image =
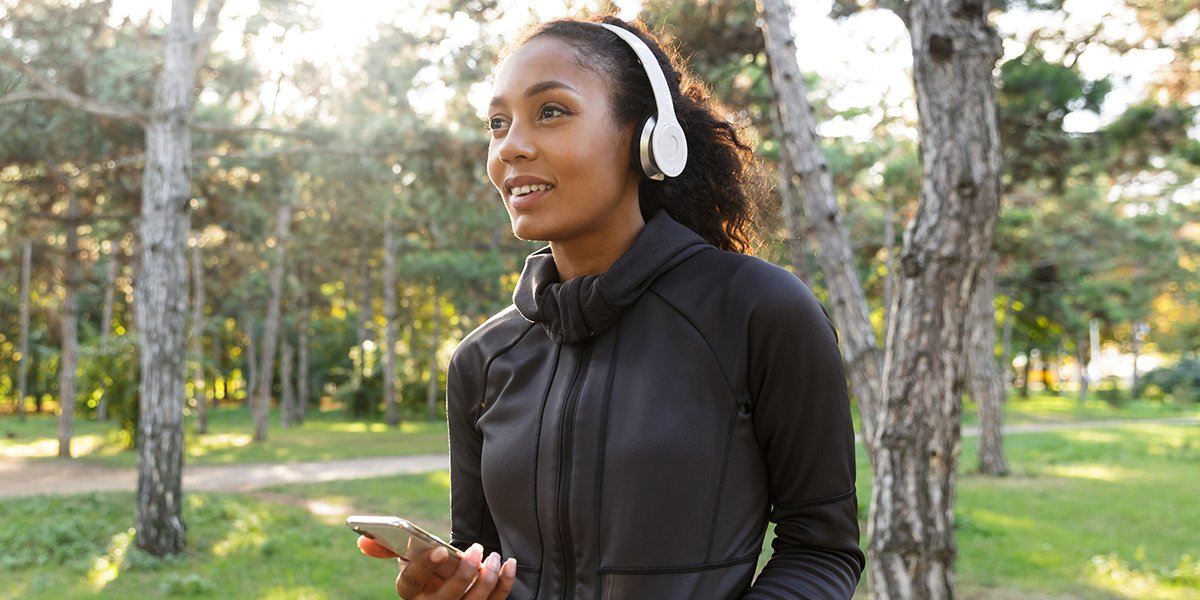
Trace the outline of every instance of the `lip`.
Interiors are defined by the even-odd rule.
[[[503,183],[506,197],[510,205],[513,209],[518,210],[530,207],[555,188],[548,190],[534,192],[521,196],[513,196],[510,191],[514,188],[522,186],[539,184],[554,185],[550,182],[534,176],[526,175],[507,177]]]

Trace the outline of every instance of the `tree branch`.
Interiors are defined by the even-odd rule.
[[[195,33],[193,55],[195,68],[198,70],[202,68],[211,50],[212,44],[219,32],[219,16],[226,0],[208,0],[204,20],[200,27]]]
[[[0,63],[16,70],[35,84],[38,89],[16,91],[0,96],[0,105],[28,101],[44,101],[57,103],[72,107],[94,115],[134,121],[143,125],[148,119],[148,115],[144,111],[80,95],[44,77],[34,69],[17,58],[7,54],[0,54]]]
[[[310,140],[314,138],[309,134],[295,131],[282,130],[267,127],[251,126],[245,126],[215,123],[197,122],[193,122],[192,127],[193,130],[209,133],[265,133],[278,136],[296,138]]]
[[[38,89],[14,91],[0,97],[0,104],[8,104],[32,101],[53,102],[81,110],[86,113],[117,119],[126,119],[144,124],[148,116],[140,110],[80,95],[44,77],[30,66],[11,55],[0,54],[0,64],[12,67],[36,85]]]

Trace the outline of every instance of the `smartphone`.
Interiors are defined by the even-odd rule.
[[[393,516],[369,516],[355,515],[347,518],[346,525],[356,532],[371,539],[395,553],[406,561],[429,549],[439,546],[446,548],[451,559],[460,560],[463,556],[462,552],[443,540],[405,519]]]

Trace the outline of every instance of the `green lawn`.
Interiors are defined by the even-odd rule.
[[[252,443],[253,425],[251,416],[245,408],[215,410],[210,413],[208,433],[201,435],[195,434],[192,419],[186,421],[186,463],[194,465],[267,462],[291,462],[377,456],[447,453],[447,433],[444,421],[432,422],[424,421],[402,422],[399,427],[391,428],[382,423],[350,420],[343,411],[312,412],[302,426],[285,429],[280,426],[277,412],[272,412],[267,442]],[[21,422],[11,416],[0,419],[0,430],[6,434],[0,438],[0,457],[52,458],[57,454],[56,419],[48,415],[38,415]],[[84,420],[76,420],[72,445],[72,454],[83,461],[111,467],[135,467],[138,459],[136,451],[124,451],[123,441],[113,425]]]
[[[1012,476],[995,480],[970,473],[976,463],[972,439],[964,442],[957,511],[959,597],[998,600],[1029,598],[1072,600],[1150,598],[1200,600],[1200,476],[1200,430],[1197,426],[1134,424],[1007,436],[1006,441]],[[130,546],[133,495],[120,493],[0,501],[0,600],[78,598],[283,598],[320,599],[390,597],[395,565],[357,555],[352,535],[340,522],[348,512],[398,513],[409,516],[436,532],[446,534],[447,476],[442,472],[425,475],[278,487],[261,494],[187,494],[188,551],[181,559],[150,559]],[[398,452],[412,433],[359,432],[365,446],[385,445],[372,437],[392,435]],[[870,471],[860,452],[860,504],[865,512],[870,495]],[[319,420],[310,424],[316,437],[338,434]],[[330,449],[335,456],[367,454],[355,447]],[[286,445],[287,434],[274,428],[271,444]],[[354,447],[360,439],[352,435],[341,442]]]

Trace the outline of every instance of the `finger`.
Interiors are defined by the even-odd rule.
[[[464,554],[453,574],[446,580],[439,590],[436,597],[440,599],[457,599],[462,597],[478,576],[481,568],[483,549],[480,544],[472,544]],[[438,550],[445,553],[444,549],[439,548]]]
[[[499,555],[493,552],[488,557],[479,567],[477,578],[471,586],[468,593],[463,600],[487,600],[494,589],[501,569],[501,560]]]
[[[357,545],[361,552],[369,556],[377,558],[396,558],[396,554],[369,538],[365,536],[360,535],[357,541]]]
[[[438,565],[434,573],[443,579],[447,579],[455,573],[459,565],[461,553],[449,554],[448,559],[438,564]]]
[[[515,558],[509,558],[502,566],[495,586],[487,600],[505,600],[509,595],[515,584],[517,562]]]
[[[435,548],[418,554],[406,563],[401,563],[402,567],[396,579],[396,590],[401,597],[408,598],[414,597],[426,589],[427,585],[434,576],[435,571],[438,565],[446,560],[448,554],[444,548]]]

